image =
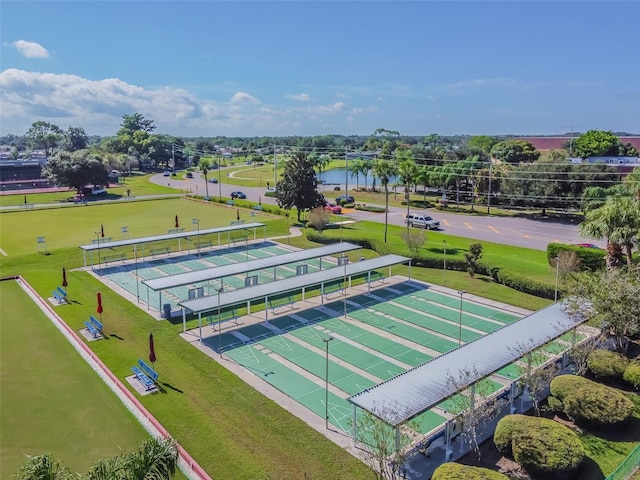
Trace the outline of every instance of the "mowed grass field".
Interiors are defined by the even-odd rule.
[[[9,479],[24,461],[24,454],[35,455],[50,452],[54,458],[59,458],[74,471],[85,472],[92,465],[102,459],[136,449],[138,445],[148,438],[148,434],[71,346],[50,321],[29,298],[15,281],[0,281],[0,478]]]
[[[371,479],[371,471],[364,464],[279,406],[179,338],[181,325],[157,320],[111,291],[87,273],[72,269],[82,265],[82,253],[76,245],[89,242],[102,222],[107,236],[112,230],[128,224],[132,237],[162,233],[173,227],[176,213],[190,228],[191,218],[201,218],[201,228],[226,225],[236,218],[236,209],[182,199],[54,210],[1,214],[0,245],[10,256],[0,258],[3,275],[19,273],[45,298],[62,281],[61,268],[67,267],[68,289],[72,304],[57,307],[58,314],[75,330],[82,328],[82,322],[95,312],[96,291],[103,293],[103,322],[110,339],[88,344],[118,378],[124,379],[138,359],[148,356],[148,335],[153,332],[156,341],[157,367],[164,392],[139,399],[215,479],[274,478]],[[254,219],[268,224],[268,235],[285,234],[286,220],[263,215]],[[29,315],[18,310],[17,303],[3,300],[3,320]],[[19,443],[20,431],[13,428],[3,429],[3,444]],[[33,408],[41,409],[43,416],[65,417],[64,412],[47,407],[47,403],[36,402]],[[36,254],[36,235],[46,235],[50,255]],[[42,453],[53,449],[49,437],[42,436]],[[71,466],[82,458],[69,459],[71,453],[59,455]],[[93,426],[95,436],[101,436],[100,421]],[[19,407],[3,408],[4,415]],[[94,395],[85,395],[92,402]]]

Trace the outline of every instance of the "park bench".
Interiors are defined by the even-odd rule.
[[[136,366],[132,366],[131,369],[136,377],[142,384],[146,390],[151,390],[155,387],[155,383],[144,373]]]
[[[92,315],[91,315],[89,319],[89,321],[94,327],[96,329],[100,332],[104,331],[103,330],[103,324],[97,319]]]
[[[156,255],[161,254],[168,254],[170,251],[170,247],[156,247],[158,248],[154,248],[150,249],[150,251],[151,255],[155,257]]]
[[[142,359],[138,359],[138,366],[145,374],[148,377],[153,381],[156,382],[158,379],[158,373]]]
[[[168,229],[167,232],[169,234],[173,234],[185,232],[183,231],[186,230],[182,227],[178,228],[176,228]]]
[[[235,226],[244,224],[245,222],[245,220],[237,220],[235,221],[231,221],[230,224],[231,226]]]
[[[233,320],[236,324],[239,317],[238,312],[237,314],[237,309],[227,309],[221,311],[219,319],[217,314],[215,315],[211,315],[206,318],[209,324],[214,328],[214,324],[227,320]]]
[[[112,255],[104,256],[103,255],[102,259],[104,263],[108,263],[114,261],[123,261],[126,259],[126,255],[124,253],[121,253]]]
[[[92,244],[98,244],[107,243],[113,241],[113,237],[102,237],[104,238],[97,239],[93,239],[91,240]]]
[[[337,280],[335,281],[329,282],[324,284],[323,289],[323,293],[326,299],[327,298],[328,298],[331,293],[343,291],[343,280]]]
[[[232,200],[229,200],[225,203],[228,205],[234,206],[233,205],[236,203]]]
[[[203,241],[201,242],[197,242],[195,245],[196,248],[213,247],[213,245],[212,241]]]
[[[65,303],[65,298],[59,294],[57,290],[53,290],[52,294],[55,299],[58,303],[58,304],[62,304]]]
[[[270,297],[268,303],[271,310],[274,315],[277,309],[283,307],[290,307],[290,310],[294,308],[295,301],[292,295],[284,294],[286,295],[281,295]]]
[[[254,205],[253,208],[255,210],[262,211],[263,209],[262,205]]]
[[[32,204],[21,204],[20,207],[21,209],[32,210],[34,207],[34,205]]]
[[[98,338],[102,335],[100,333],[93,324],[89,321],[84,321],[83,323],[94,339]]]
[[[58,286],[52,293],[54,298],[58,301],[59,304],[66,303],[67,301],[67,293],[62,287]]]

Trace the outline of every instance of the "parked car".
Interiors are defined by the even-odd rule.
[[[600,249],[602,248],[594,244],[588,243],[577,243],[579,244],[574,244],[574,246],[583,248]]]
[[[235,191],[231,193],[231,198],[244,199],[248,198],[247,197],[246,194],[240,191]]]
[[[107,193],[107,191],[103,188],[99,187],[95,187],[91,189],[91,194],[94,195],[106,195]]]
[[[349,195],[340,195],[335,199],[336,203],[340,205],[349,204],[355,203],[355,199],[353,196]]]
[[[342,207],[339,205],[330,203],[326,203],[324,209],[325,207],[325,210],[333,214],[341,214],[342,212]]]
[[[274,193],[276,192],[276,188],[274,187],[269,187],[267,188],[265,193]]]
[[[440,222],[436,221],[431,217],[427,215],[416,213],[411,213],[405,218],[405,223],[409,224],[412,227],[419,227],[431,230],[436,230],[440,228]]]
[[[167,170],[165,170],[163,174],[163,176],[168,177],[171,175],[171,172]]]
[[[187,172],[186,174],[186,178],[191,179],[193,178],[193,173],[191,172]]]
[[[210,178],[208,180],[209,183],[217,184],[218,183],[218,179],[214,177]]]

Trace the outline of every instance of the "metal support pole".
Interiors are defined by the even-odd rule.
[[[322,339],[325,343],[325,428],[328,429],[329,427],[329,419],[328,398],[328,385],[329,363],[329,342],[335,339],[331,336],[327,339]]]

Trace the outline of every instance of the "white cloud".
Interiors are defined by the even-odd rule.
[[[11,43],[16,48],[20,54],[27,58],[49,58],[49,52],[43,46],[38,43],[24,40],[18,40]]]
[[[285,95],[285,99],[286,98],[292,99],[297,101],[306,102],[311,100],[311,96],[309,94],[305,93],[300,93],[302,94],[291,94]]]
[[[340,125],[347,121],[339,113],[348,110],[342,101],[320,106],[302,105],[295,108],[264,104],[250,94],[240,91],[220,101],[198,98],[187,90],[169,87],[157,88],[147,88],[131,84],[116,78],[93,80],[74,75],[32,72],[18,69],[8,69],[0,72],[0,134],[24,134],[34,121],[42,120],[51,122],[64,129],[70,126],[80,126],[92,135],[114,135],[120,127],[123,115],[139,113],[154,121],[158,132],[188,137],[218,135],[235,136],[260,135],[323,134],[327,131],[339,131]],[[323,118],[332,118],[332,125],[325,124]]]
[[[248,104],[257,105],[261,103],[258,99],[246,93],[242,92],[237,92],[232,96],[231,101],[234,104]]]
[[[350,110],[351,115],[359,115],[367,113],[372,113],[378,111],[378,107],[374,105],[371,105],[363,108],[361,107],[357,107]]]
[[[426,98],[430,101],[435,102],[436,100],[437,99],[433,96],[430,95]]]

